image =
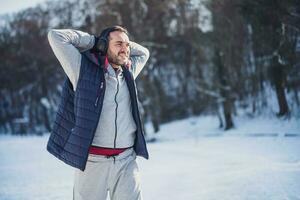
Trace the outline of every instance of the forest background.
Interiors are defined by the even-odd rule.
[[[147,47],[151,54],[149,61],[137,79],[140,104],[143,115],[144,122],[152,124],[154,131],[158,132],[163,123],[192,116],[211,115],[218,116],[219,127],[224,130],[235,128],[235,118],[242,116],[253,118],[260,116],[281,118],[283,120],[300,117],[300,101],[299,97],[300,79],[300,4],[295,0],[284,1],[276,0],[172,0],[165,1],[143,0],[61,0],[43,2],[33,7],[10,14],[0,15],[0,133],[21,134],[42,134],[50,131],[60,99],[62,82],[65,78],[65,74],[50,48],[47,38],[48,31],[53,28],[68,28],[77,29],[97,35],[106,27],[117,24],[127,27],[131,39]]]

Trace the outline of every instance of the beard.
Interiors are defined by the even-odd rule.
[[[115,54],[109,50],[108,49],[107,56],[109,63],[117,65],[123,65],[127,63],[129,58],[128,56],[129,55],[124,52],[120,52],[117,54]],[[125,55],[125,56],[120,54],[124,53]]]

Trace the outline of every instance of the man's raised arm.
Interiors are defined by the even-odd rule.
[[[89,34],[78,30],[68,29],[51,29],[48,33],[48,39],[51,47],[55,55],[59,61],[65,72],[69,78],[73,86],[77,85],[80,69],[81,60],[81,56],[80,52],[89,49],[93,47],[95,41],[95,37]]]

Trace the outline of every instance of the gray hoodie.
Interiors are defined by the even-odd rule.
[[[110,148],[124,148],[133,146],[135,137],[136,126],[132,114],[129,92],[121,69],[115,72],[115,71],[110,64],[108,67],[107,73],[105,73],[106,87],[103,103],[102,113],[101,114],[92,144],[94,146],[98,146]],[[53,51],[71,82],[75,92],[79,75],[81,62],[81,56],[80,52],[90,49],[93,47],[95,40],[94,36],[78,30],[68,29],[53,29],[48,32],[48,40]],[[149,51],[144,47],[134,42],[130,41],[130,52],[131,68],[134,78],[136,78],[146,63],[149,57]]]

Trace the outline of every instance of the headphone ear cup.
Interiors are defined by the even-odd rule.
[[[106,55],[108,47],[108,42],[106,38],[105,37],[101,37],[98,41],[97,45],[97,49],[99,50],[101,54]]]

